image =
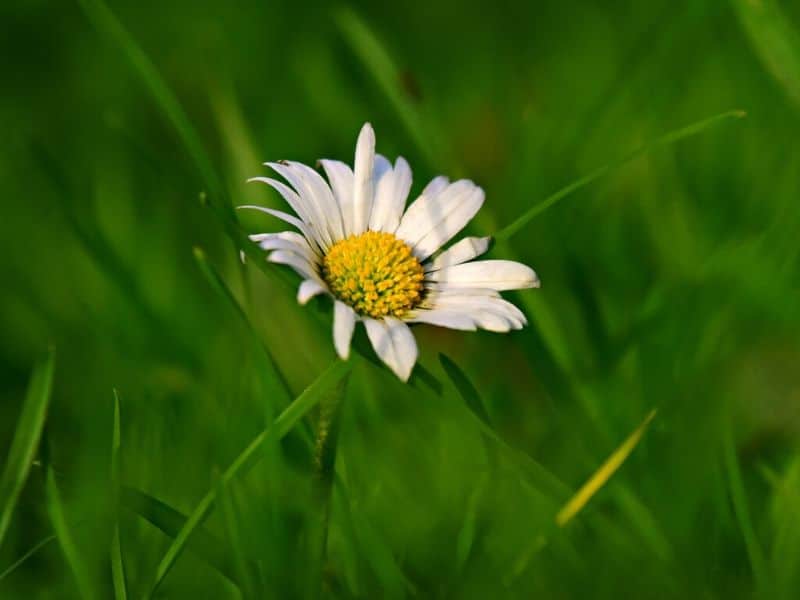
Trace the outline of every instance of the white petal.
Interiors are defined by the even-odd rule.
[[[476,331],[476,326],[472,318],[468,315],[462,312],[443,309],[419,309],[414,311],[405,320],[408,322],[428,323],[433,325],[452,329],[468,331]]]
[[[300,255],[290,251],[282,250],[275,250],[268,255],[267,260],[274,263],[287,265],[291,267],[303,277],[307,279],[316,279],[320,277],[312,263]]]
[[[412,176],[409,164],[400,156],[396,161],[394,169],[386,172],[377,180],[373,205],[370,220],[370,229],[376,231],[395,232],[399,224],[412,182]]]
[[[351,341],[354,330],[356,319],[356,314],[351,307],[336,299],[334,306],[333,333],[335,349],[339,357],[343,360],[347,360],[349,354]]]
[[[319,198],[301,170],[295,166],[299,163],[291,164],[285,161],[280,163],[270,162],[265,164],[278,173],[294,187],[307,215],[304,220],[317,235],[321,243],[328,247],[332,244],[333,240],[329,230],[324,206],[324,198]]]
[[[316,200],[332,239],[335,242],[344,238],[343,232],[342,218],[338,203],[335,198],[331,189],[328,184],[319,173],[307,165],[292,161],[286,163],[303,179],[312,195]]]
[[[299,254],[311,262],[315,263],[320,260],[319,255],[311,249],[305,238],[300,234],[293,232],[280,232],[261,239],[258,243],[263,250],[288,250]]]
[[[405,323],[393,317],[386,317],[382,320],[364,319],[368,336],[376,353],[387,366],[403,381],[407,381],[409,377],[417,358],[418,350],[413,334]]]
[[[247,180],[248,183],[253,182],[258,182],[267,184],[280,193],[292,209],[303,221],[307,223],[311,221],[312,217],[307,208],[304,200],[297,193],[284,183],[274,179],[266,177],[255,177]]]
[[[473,295],[469,296],[461,295],[441,295],[432,299],[433,307],[451,310],[475,311],[488,312],[502,317],[510,322],[514,328],[519,329],[528,324],[524,314],[515,305],[500,297]]]
[[[297,296],[297,300],[299,304],[304,305],[313,297],[327,292],[327,289],[321,284],[319,280],[313,279],[306,279],[299,285]]]
[[[353,231],[353,223],[354,219],[353,210],[353,173],[349,165],[339,161],[324,159],[319,161],[324,169],[333,192],[339,206],[340,212],[342,216],[343,232],[345,236],[349,236]]]
[[[251,209],[260,211],[271,215],[295,227],[300,230],[311,246],[314,248],[326,249],[314,231],[305,223],[296,217],[285,212],[269,208],[253,205],[241,205],[236,209]]]
[[[446,188],[449,184],[449,178],[445,176],[437,176],[429,182],[423,190],[420,196],[435,196]]]
[[[444,267],[463,263],[471,260],[479,256],[487,251],[492,237],[466,237],[453,245],[424,266],[426,272],[438,270]]]
[[[499,291],[539,287],[539,280],[535,273],[530,267],[517,262],[505,260],[485,260],[472,262],[446,267],[428,274],[427,278],[432,281],[463,285],[465,287],[484,287]]]
[[[375,137],[374,132],[370,124],[366,123],[362,128],[357,141],[354,165],[353,206],[353,228],[352,233],[357,234],[363,233],[368,226],[373,198],[373,171],[375,159]]]
[[[402,219],[396,235],[411,245],[417,258],[423,261],[461,230],[475,215],[483,204],[484,198],[483,190],[467,180],[461,180],[450,185],[435,196],[423,196],[412,204]]]

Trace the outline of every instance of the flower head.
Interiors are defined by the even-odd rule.
[[[256,177],[250,180],[266,183],[279,192],[297,216],[276,210],[255,206],[239,207],[262,210],[294,226],[298,231],[256,234],[250,237],[269,253],[268,260],[290,266],[304,278],[298,289],[298,301],[303,304],[316,295],[326,294],[334,300],[333,339],[338,356],[346,360],[356,322],[362,321],[376,354],[401,380],[408,380],[419,352],[408,323],[425,323],[462,330],[483,329],[500,332],[522,328],[527,322],[520,309],[500,297],[500,291],[540,286],[534,270],[518,262],[502,260],[472,261],[488,249],[490,238],[465,237],[440,253],[440,249],[470,222],[484,202],[484,191],[468,179],[450,183],[446,177],[435,177],[406,209],[406,202],[411,186],[411,169],[402,156],[392,165],[385,157],[375,154],[375,137],[372,127],[365,123],[357,140],[354,169],[337,160],[320,160],[328,181],[312,168],[297,162],[266,163],[290,185],[272,178]]]

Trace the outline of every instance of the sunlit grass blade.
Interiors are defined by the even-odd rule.
[[[344,38],[358,58],[363,63],[399,116],[419,151],[430,165],[442,164],[444,150],[440,136],[433,135],[430,126],[426,125],[409,97],[402,89],[402,77],[393,60],[380,41],[356,12],[348,7],[342,7],[335,14],[336,22]]]
[[[170,538],[174,539],[188,521],[186,515],[158,499],[140,490],[124,485],[121,489],[121,504],[126,508],[154,526]],[[235,585],[239,584],[238,577],[231,562],[228,547],[219,539],[200,525],[189,540],[186,547],[189,552],[200,558]]]
[[[219,178],[203,146],[200,136],[192,125],[179,101],[161,76],[156,67],[130,34],[102,0],[78,0],[84,12],[97,30],[106,36],[119,47],[152,96],[154,100],[176,130],[181,141],[194,162],[209,191],[217,202],[223,191]],[[231,207],[226,207],[233,219]]]
[[[739,110],[732,110],[708,118],[667,133],[646,143],[642,146],[619,159],[605,164],[554,193],[541,202],[537,203],[515,220],[495,234],[495,239],[500,242],[510,239],[538,215],[572,193],[586,186],[605,175],[623,166],[641,156],[655,149],[673,144],[681,140],[698,134],[710,128],[718,125],[730,119],[740,119],[746,116],[746,112]]]
[[[119,516],[120,482],[119,459],[121,443],[120,413],[118,392],[114,389],[114,410],[111,455],[112,516],[112,538],[110,550],[110,558],[112,573],[112,581],[116,600],[127,600],[127,595],[124,567],[121,548]]]
[[[732,431],[729,419],[726,419],[723,435],[722,444],[723,462],[731,501],[738,526],[743,539],[755,582],[757,590],[764,597],[769,597],[770,576],[763,550],[757,537],[755,528],[752,521],[750,508],[741,473]]]
[[[96,597],[93,590],[91,577],[86,564],[77,547],[65,517],[63,506],[57,486],[54,471],[49,466],[46,478],[46,488],[48,512],[60,547],[75,579],[81,597],[85,600],[90,600]]]
[[[316,405],[319,400],[351,370],[352,362],[336,361],[327,369],[277,417],[275,421],[256,437],[223,473],[220,479],[220,485],[227,485],[231,480],[251,467],[260,460],[265,443],[282,439],[301,418]],[[185,548],[187,543],[197,528],[210,513],[216,500],[216,490],[212,489],[203,497],[178,533],[160,562],[148,597],[152,597],[159,587],[163,580]]]
[[[648,414],[644,420],[618,448],[611,455],[556,515],[556,523],[562,528],[580,512],[597,492],[614,474],[630,455],[641,439],[656,414],[655,409]]]
[[[740,21],[757,54],[773,77],[779,82],[790,97],[800,108],[800,33],[783,12],[775,0],[732,0]]]
[[[0,484],[0,547],[8,529],[17,501],[27,479],[39,442],[45,421],[51,393],[55,359],[55,351],[51,349],[43,360],[34,368],[8,455]]]

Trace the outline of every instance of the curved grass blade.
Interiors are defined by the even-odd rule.
[[[441,352],[438,357],[445,372],[451,380],[469,408],[482,421],[487,425],[491,427],[490,419],[484,403],[478,392],[471,382],[459,367],[449,358]]]
[[[46,490],[48,511],[58,542],[75,579],[81,597],[85,600],[90,600],[95,598],[88,569],[77,548],[66,520],[63,508],[52,467],[48,467],[46,479]]]
[[[121,442],[119,398],[117,390],[114,390],[114,415],[111,454],[112,517],[112,524],[113,530],[110,551],[110,559],[112,571],[112,582],[116,600],[127,600],[127,595],[124,566],[122,557],[119,522],[120,479],[119,468],[119,457]]]
[[[55,352],[52,348],[43,360],[34,368],[21,412],[0,483],[0,546],[8,529],[14,509],[27,478],[38,446],[45,420],[51,393],[55,356]]]
[[[260,451],[267,442],[282,439],[301,418],[316,405],[319,400],[350,371],[353,363],[336,360],[291,404],[260,434],[250,443],[221,476],[219,485],[227,485],[233,478],[246,471],[259,461],[262,455]],[[152,597],[198,527],[210,513],[216,500],[216,490],[212,488],[201,500],[174,539],[158,566],[155,578],[147,598]]]
[[[723,435],[723,460],[731,501],[733,505],[734,513],[741,532],[759,596],[770,597],[768,586],[771,579],[764,553],[758,540],[753,523],[737,457],[735,445],[729,419],[726,419]]]
[[[506,241],[515,235],[534,218],[570,194],[586,186],[605,175],[625,165],[639,157],[651,151],[661,147],[668,146],[681,140],[698,134],[710,128],[718,125],[730,119],[741,119],[747,115],[743,110],[732,110],[708,118],[667,133],[646,143],[642,146],[617,160],[606,164],[573,182],[532,207],[510,224],[495,234],[495,239],[499,242]]]
[[[790,98],[800,107],[800,34],[791,22],[783,13],[775,0],[731,0],[739,20],[758,56],[769,72],[782,86]]]
[[[617,449],[609,457],[589,479],[563,507],[556,515],[556,523],[562,528],[579,513],[596,493],[614,474],[630,455],[639,442],[654,417],[657,411],[653,409],[643,421]]]

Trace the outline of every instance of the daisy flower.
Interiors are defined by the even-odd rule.
[[[399,156],[393,166],[385,157],[375,154],[375,134],[368,122],[358,135],[353,169],[342,161],[320,160],[328,181],[310,166],[290,161],[265,163],[288,183],[262,176],[248,180],[265,183],[281,194],[296,215],[260,206],[240,206],[266,212],[293,226],[298,230],[250,235],[269,254],[267,260],[292,267],[303,279],[296,296],[302,305],[320,293],[331,297],[334,303],[333,338],[336,353],[347,360],[355,324],[362,321],[376,354],[402,381],[408,380],[418,355],[417,344],[408,324],[424,323],[461,330],[483,329],[502,333],[525,326],[526,318],[516,306],[500,297],[499,291],[538,287],[540,282],[532,269],[516,261],[474,259],[488,250],[490,237],[465,237],[441,252],[442,247],[470,222],[484,202],[484,191],[469,180],[450,181],[444,176],[435,177],[409,206],[405,207],[413,176],[407,161]]]

